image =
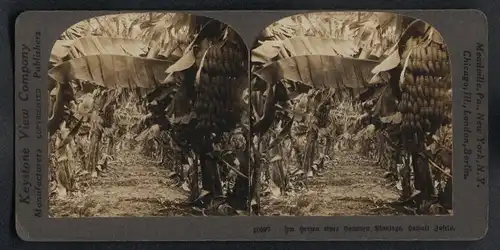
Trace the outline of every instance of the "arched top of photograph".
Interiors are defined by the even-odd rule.
[[[159,84],[163,84],[175,81],[175,73],[188,69],[200,60],[209,47],[234,47],[235,58],[241,61],[247,61],[247,48],[238,33],[226,24],[212,18],[182,13],[166,12],[147,12],[145,13],[128,13],[99,16],[81,21],[71,26],[61,34],[60,39],[56,41],[51,52],[49,75],[52,81],[61,82],[72,80],[89,81],[101,86],[109,88],[131,87],[150,88]],[[112,72],[114,76],[106,76],[97,72]],[[137,74],[142,75],[141,80],[137,79]],[[113,69],[108,71],[104,68]]]

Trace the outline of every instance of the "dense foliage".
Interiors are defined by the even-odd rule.
[[[401,193],[401,199],[391,205],[404,207],[407,213],[446,213],[451,211],[451,98],[448,51],[438,32],[422,21],[385,13],[315,13],[293,16],[279,21],[266,28],[255,42],[249,59],[245,44],[234,30],[218,21],[198,16],[156,13],[111,15],[93,18],[74,25],[64,32],[52,51],[50,75],[51,109],[49,123],[51,161],[50,165],[53,194],[62,197],[84,191],[91,179],[107,173],[109,164],[121,150],[134,151],[154,160],[170,171],[181,187],[190,193],[189,202],[207,214],[211,211],[226,214],[249,213],[262,215],[260,198],[268,195],[283,196],[307,188],[307,183],[329,168],[339,151],[351,151],[376,162]]]

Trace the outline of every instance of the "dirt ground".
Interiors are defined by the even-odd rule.
[[[304,185],[308,187],[302,191],[289,193],[285,196],[281,195],[277,197],[270,195],[262,199],[263,212],[267,215],[282,216],[342,216],[365,215],[392,215],[399,214],[388,204],[399,199],[398,190],[388,180],[383,177],[385,171],[379,167],[371,160],[367,160],[357,155],[346,152],[338,152],[337,157],[326,166],[319,176],[315,176],[309,179]]]
[[[180,216],[195,215],[194,210],[185,204],[188,194],[179,183],[169,177],[169,172],[159,167],[157,163],[143,158],[134,153],[124,153],[115,160],[110,162],[108,169],[103,175],[91,180],[87,189],[67,197],[61,198],[51,198],[49,216],[54,217],[118,217],[129,216],[133,217],[156,216]],[[390,201],[395,201],[399,197],[397,189],[383,177],[384,171],[370,161],[353,154],[339,152],[335,160],[331,161],[322,173],[306,183],[307,188],[296,192],[289,192],[285,195],[274,196],[270,194],[261,198],[263,215],[276,216],[294,216],[315,215],[319,216],[344,215],[393,215],[397,213],[387,205]]]
[[[160,167],[157,162],[151,161],[143,158],[134,153],[132,154],[121,154],[115,161],[111,161],[107,171],[100,176],[91,180],[89,184],[89,188],[81,192],[62,198],[55,198],[51,199],[50,210],[50,215],[54,217],[132,217],[157,216],[189,215],[189,210],[184,204],[187,197],[187,192],[183,190],[175,181],[168,177],[170,172]]]

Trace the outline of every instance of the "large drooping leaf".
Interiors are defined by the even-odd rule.
[[[274,58],[279,55],[282,58],[305,55],[323,55],[338,56],[351,57],[357,53],[358,49],[352,41],[319,37],[303,36],[297,36],[292,38],[280,41],[266,41],[260,46],[252,50],[252,62],[257,63],[268,63]],[[282,53],[283,49],[285,49],[287,53]]]
[[[283,46],[290,52],[292,56],[307,55],[311,54],[314,55],[338,55],[348,57],[350,57],[357,53],[358,48],[357,48],[352,41],[336,39],[325,38],[319,37],[313,37],[300,36],[289,39],[283,41]]]
[[[56,41],[51,54],[51,63],[57,64],[63,62],[65,57],[74,58],[91,55],[100,55],[104,54],[119,55],[138,56],[146,54],[148,48],[146,44],[139,40],[133,39],[99,36],[88,36],[73,40],[64,40]]]
[[[312,87],[321,89],[324,88],[361,88],[365,87],[374,75],[371,71],[378,63],[377,61],[346,58],[335,56],[309,55],[305,56],[298,56],[279,60],[268,65],[253,73],[269,84],[274,84],[278,81],[284,79],[303,83]]]
[[[147,45],[140,40],[124,38],[120,38],[101,36],[89,36],[75,40],[71,47],[70,53],[73,58],[89,55],[96,54],[108,54],[121,55],[138,56],[147,53]]]
[[[109,88],[113,88],[128,87],[133,88],[137,87],[144,88],[149,88],[153,87],[165,79],[166,75],[165,70],[172,64],[170,61],[164,60],[136,57],[121,55],[90,55],[73,59],[60,64],[49,70],[48,74],[52,78],[61,83],[66,83],[71,80],[81,80],[93,82],[98,85]]]
[[[168,57],[172,55],[180,57],[184,48],[188,44],[193,32],[190,29],[190,15],[182,13],[149,12],[145,13],[133,13],[109,15],[100,16],[82,21],[74,27],[78,27],[79,35],[65,36],[65,38],[73,39],[89,35],[133,39],[140,40],[150,48],[150,52],[148,56],[156,58],[159,56]]]

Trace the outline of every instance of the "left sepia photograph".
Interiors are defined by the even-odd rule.
[[[64,31],[52,49],[48,74],[50,99],[49,106],[49,217],[135,217],[168,216],[244,215],[249,205],[248,150],[249,117],[248,112],[248,50],[238,34],[228,25],[207,17],[178,13],[151,12],[108,15],[83,20]]]

